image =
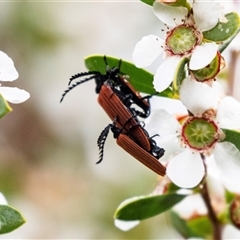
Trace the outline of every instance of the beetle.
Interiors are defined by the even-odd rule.
[[[109,116],[113,120],[113,124],[109,124],[102,132],[99,137],[97,142],[99,149],[99,161],[96,163],[100,163],[103,159],[103,151],[105,142],[108,135],[109,129],[111,129],[118,145],[135,158],[143,164],[161,176],[165,176],[165,167],[157,160],[164,155],[164,149],[157,146],[155,141],[151,138],[146,130],[141,125],[137,117],[125,106],[107,83],[105,83],[102,87],[98,97],[98,101],[103,108]]]
[[[136,113],[130,109],[132,108],[127,108],[123,103],[116,93],[114,92],[109,84],[105,83],[102,87],[98,97],[98,101],[99,103],[108,115],[112,121],[117,117],[116,126],[122,129],[122,132],[125,133],[129,134],[136,139],[136,142],[142,147],[148,151],[152,150],[151,149],[151,146],[149,141],[149,137],[143,127],[142,127],[140,122],[135,114]]]
[[[148,151],[150,151],[151,147],[149,142],[148,137],[144,131],[140,126],[139,120],[134,116],[138,116],[145,117],[149,115],[150,111],[150,106],[148,100],[150,96],[146,99],[141,97],[141,96],[131,85],[124,77],[119,74],[120,73],[121,59],[119,62],[119,66],[117,67],[109,68],[107,61],[106,56],[104,56],[104,60],[106,65],[106,74],[101,74],[100,72],[92,71],[80,73],[75,75],[70,78],[69,85],[75,79],[84,76],[91,76],[89,77],[74,83],[64,92],[60,101],[61,102],[67,93],[77,86],[92,79],[95,79],[96,85],[96,91],[99,95],[98,97],[98,101],[110,118],[113,121],[116,116],[118,116],[117,126],[126,129],[122,131],[128,132],[131,127],[131,133],[135,138],[138,144],[140,145]],[[142,112],[137,110],[130,106],[134,103],[142,108]],[[110,101],[111,106],[110,107],[106,104]],[[132,126],[137,126],[133,129]]]
[[[127,108],[131,108],[139,117],[145,118],[149,116],[150,112],[150,108],[149,99],[153,95],[150,95],[143,97],[139,94],[139,92],[134,89],[127,79],[127,76],[120,73],[121,59],[119,62],[119,66],[110,68],[107,62],[107,57],[104,55],[103,59],[106,65],[106,73],[104,74],[98,71],[94,71],[82,72],[74,75],[70,78],[69,85],[68,89],[64,92],[60,101],[61,103],[67,93],[77,86],[93,79],[95,80],[96,86],[95,90],[97,94],[99,94],[104,83],[108,83],[124,104]],[[76,82],[71,85],[72,81],[83,77],[87,77],[87,78],[80,80]],[[140,111],[131,106],[134,104],[136,105],[142,110]]]
[[[152,148],[151,151],[147,151],[138,144],[135,141],[131,136],[126,134],[122,133],[122,130],[115,125],[116,119],[113,123],[108,125],[101,133],[99,137],[97,142],[99,149],[100,160],[96,163],[102,162],[104,146],[110,128],[113,133],[114,137],[116,140],[117,144],[121,147],[132,156],[147,167],[156,173],[162,176],[166,175],[166,167],[161,164],[158,160],[158,159],[164,155],[164,149],[158,147],[153,139],[151,139],[151,144]]]
[[[157,146],[154,140],[150,138],[146,130],[141,126],[141,122],[139,121],[138,116],[145,117],[149,115],[150,111],[150,107],[148,99],[142,98],[141,96],[123,76],[119,75],[119,72],[121,61],[119,63],[119,67],[109,68],[106,61],[106,58],[104,58],[106,65],[106,73],[105,75],[98,72],[90,72],[80,73],[71,77],[69,85],[76,78],[84,76],[91,76],[89,77],[74,83],[64,92],[60,101],[60,103],[68,92],[77,86],[92,79],[95,79],[96,85],[96,91],[98,94],[98,101],[110,118],[114,122],[114,126],[110,125],[112,130],[114,132],[114,137],[117,138],[117,143],[131,155],[136,157],[141,162],[151,169],[153,168],[150,162],[157,164],[160,172],[157,174],[163,175],[163,167],[161,164],[156,158],[160,158],[164,153],[164,149]],[[103,147],[110,127],[107,127],[108,130],[103,131],[99,137],[98,144],[100,151],[100,158],[97,163],[101,162],[103,158]],[[139,111],[131,106],[134,103],[144,111]],[[121,134],[115,134],[121,128]],[[157,171],[155,167],[154,169],[155,173]]]

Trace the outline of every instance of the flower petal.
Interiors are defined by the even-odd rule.
[[[4,195],[0,192],[0,205],[7,205],[8,203]]]
[[[154,139],[156,141],[157,145],[165,149],[165,153],[161,159],[163,161],[167,161],[178,153],[184,150],[184,149],[180,147],[180,145],[178,141],[177,134],[180,130],[181,126],[177,120],[170,114],[165,110],[161,109],[157,109],[153,110],[150,116],[145,121],[145,128],[148,132],[150,136],[154,135],[159,134],[159,136],[155,136]]]
[[[202,31],[206,31],[211,29],[217,25],[222,9],[220,4],[219,1],[194,1],[193,4],[193,10],[194,20],[196,24],[198,29]],[[207,12],[206,10],[207,8]]]
[[[164,23],[165,23],[170,26],[175,26],[179,24],[182,24],[188,14],[188,12],[187,8],[183,7],[175,7],[167,4],[161,3],[155,1],[155,2],[153,5],[153,9],[154,13],[159,19],[161,21]]]
[[[219,96],[220,99],[224,98],[226,95],[225,89],[223,85],[223,84],[218,81],[213,81],[211,84],[211,86],[214,90],[216,92],[217,96]]]
[[[215,90],[204,83],[198,82],[194,80],[193,80],[189,77],[187,77],[182,83],[180,90],[180,99],[187,109],[196,116],[196,115],[200,115],[207,110],[211,109],[211,108],[215,109],[219,103],[219,99]]]
[[[27,100],[30,96],[30,94],[26,91],[22,89],[20,89],[16,87],[0,87],[0,94],[9,102],[16,104],[21,103]]]
[[[135,65],[140,68],[143,67],[149,66],[160,54],[163,51],[164,41],[158,37],[154,35],[150,35],[142,38],[136,45],[134,49],[132,59]]]
[[[224,199],[225,191],[225,189],[221,181],[221,172],[218,168],[213,154],[210,154],[212,155],[206,157],[207,171],[208,175],[207,173],[206,179],[210,196],[211,196],[216,199]],[[218,205],[218,207],[222,207],[220,206],[222,205],[219,200]]]
[[[233,226],[234,225],[228,224],[224,226],[222,232],[222,239],[228,240],[232,239],[233,240],[240,239],[240,230]]]
[[[188,196],[178,203],[173,207],[173,210],[178,213],[181,217],[182,218],[187,220],[193,217],[195,217],[199,215],[206,215],[207,213],[207,209],[202,197],[201,196],[200,194],[195,194]]]
[[[15,69],[14,64],[12,60],[8,55],[1,51],[0,52],[0,80],[3,81],[12,81],[17,79],[19,75],[18,74],[17,70]]]
[[[125,221],[117,219],[115,219],[114,222],[115,226],[121,230],[123,231],[127,231],[133,228],[139,224],[140,222],[139,220],[129,221]]]
[[[185,188],[192,188],[198,185],[204,176],[205,172],[205,169],[201,158],[199,153],[194,153],[188,149],[186,149],[186,150],[177,155],[173,158],[172,158],[167,166],[167,168],[166,173],[173,183],[180,187]]]
[[[177,132],[181,127],[181,126],[177,120],[170,114],[165,110],[160,109],[156,109],[152,111],[150,115],[145,121],[145,126],[151,137],[151,135],[159,134],[162,137],[173,135],[177,136]]]
[[[173,115],[183,116],[188,114],[187,110],[180,100],[176,99],[169,98],[165,97],[157,96],[152,96],[151,101],[151,108],[152,112],[154,109],[164,109],[169,113]]]
[[[239,183],[240,179],[240,153],[238,149],[237,149],[235,145],[229,142],[220,142],[222,143],[217,143],[213,152],[217,166],[221,172],[221,178],[225,187],[230,188],[229,190],[233,190],[233,189],[239,193],[240,193],[240,185],[235,183]]]
[[[174,134],[164,137],[157,137],[159,136],[154,137],[155,142],[156,140],[157,145],[166,150],[165,151],[164,155],[161,157],[161,161],[162,163],[167,162],[171,159],[176,155],[185,150],[185,149],[180,146],[179,140],[180,139],[176,138],[176,134],[172,135]]]
[[[166,58],[164,62],[159,66],[154,77],[154,79],[153,84],[156,91],[161,92],[165,90],[170,85],[174,78],[175,72],[179,63],[181,59],[180,57],[176,56],[172,56],[167,58]]]
[[[213,43],[203,43],[200,45],[196,46],[192,53],[189,65],[189,68],[192,70],[197,70],[201,69],[205,67],[213,60],[217,53],[218,47],[218,45],[217,44],[212,42]]]
[[[240,129],[240,104],[238,101],[231,97],[226,97],[221,100],[217,113],[217,117],[216,115],[217,121],[218,121],[221,128],[234,129]]]

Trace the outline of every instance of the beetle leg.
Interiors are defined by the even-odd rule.
[[[116,139],[119,135],[121,133],[121,129],[115,126],[116,120],[117,122],[117,117],[112,121],[114,122],[110,124],[105,127],[101,133],[97,141],[97,144],[99,148],[99,158],[98,162],[95,163],[98,164],[103,160],[103,157],[104,147],[110,128],[113,133],[114,138]]]
[[[165,151],[164,149],[158,146],[157,146],[156,142],[153,138],[153,137],[158,136],[160,135],[158,134],[157,134],[153,135],[153,136],[149,138],[149,140],[151,144],[152,150],[152,154],[158,159],[164,155]]]
[[[97,144],[99,148],[99,160],[95,163],[98,164],[103,160],[103,155],[105,142],[106,140],[110,129],[113,125],[114,124],[110,124],[106,127],[105,128],[101,133],[97,141]]]

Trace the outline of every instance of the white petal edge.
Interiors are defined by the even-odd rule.
[[[189,67],[192,70],[198,70],[203,68],[207,66],[216,56],[218,48],[218,45],[215,43],[203,43],[200,45],[196,46],[192,53],[190,60]]]
[[[219,18],[220,18],[222,9],[220,4],[219,1],[194,1],[193,6],[192,4],[193,10],[194,20],[196,24],[198,29],[202,31],[206,31],[211,29],[215,27],[218,22]],[[207,8],[207,12],[206,10]]]
[[[177,138],[178,131],[179,133],[181,129],[181,126],[174,116],[168,113],[166,110],[162,109],[156,109],[152,111],[150,116],[145,120],[145,128],[148,132],[150,136],[152,136],[157,134],[160,136],[155,136],[153,141],[156,141],[157,145],[160,146],[165,149],[165,153],[163,157],[162,156],[161,161],[167,161],[172,157],[183,150],[183,148],[181,148]]]
[[[207,213],[207,209],[205,204],[200,194],[195,194],[188,196],[178,203],[173,207],[173,210],[179,214],[182,218],[187,220],[197,215],[206,215]]]
[[[185,107],[192,113],[196,116],[200,115],[211,108],[216,109],[218,105],[220,100],[215,90],[204,83],[198,82],[196,80],[192,79],[188,76],[182,83],[180,90],[180,99]]]
[[[187,114],[188,114],[187,110],[180,100],[176,99],[174,99],[158,96],[152,96],[151,99],[151,107],[152,111],[155,109],[164,109],[171,114],[176,114],[179,116],[183,116]]]
[[[240,188],[239,184],[235,184],[240,182],[240,153],[238,149],[237,149],[235,145],[229,142],[220,142],[222,143],[217,143],[213,151],[215,160],[218,168],[221,172],[221,178],[224,185],[226,187],[233,185],[236,191],[240,193]],[[226,182],[226,186],[225,184],[224,182]]]
[[[240,128],[240,104],[238,101],[231,97],[226,97],[222,99],[218,108],[217,114],[216,118],[219,123],[219,126],[222,128],[232,129],[239,130]]]
[[[213,153],[211,155],[206,157],[207,171],[208,175],[207,173],[206,180],[208,185],[208,189],[211,197],[212,195],[214,199],[222,199],[223,201],[225,194],[225,188],[222,183],[221,180],[221,173],[216,165],[216,164]],[[221,205],[219,201],[219,206]]]
[[[175,72],[179,63],[181,60],[181,58],[176,56],[170,56],[172,57],[167,57],[163,63],[159,66],[154,77],[154,79],[153,84],[156,91],[161,92],[168,88],[172,81],[173,81],[175,74]]]
[[[185,151],[180,153],[171,159],[167,167],[166,173],[167,175],[173,183],[180,187],[185,188],[192,188],[198,185],[201,181],[204,176],[205,172],[205,169],[201,158],[199,153],[193,153],[191,150],[187,149]]]
[[[133,52],[132,59],[135,65],[140,68],[143,67],[149,66],[161,53],[163,51],[164,41],[158,37],[154,35],[150,35],[143,37],[136,45]]]
[[[177,136],[177,133],[181,127],[181,126],[174,116],[169,113],[165,110],[161,109],[156,109],[152,111],[150,115],[145,121],[145,126],[151,137],[151,135],[159,134],[162,138],[163,137],[170,135],[174,135]]]
[[[114,222],[115,226],[121,230],[123,231],[127,231],[133,228],[139,224],[140,222],[139,220],[129,221],[125,221],[117,219],[115,219]]]
[[[222,239],[228,240],[232,239],[232,240],[236,239],[234,240],[240,239],[240,230],[233,226],[234,225],[226,224],[228,225],[224,226],[222,233]]]
[[[224,98],[226,95],[225,89],[223,85],[224,84],[222,84],[218,81],[213,81],[211,84],[212,90],[213,88],[216,93],[218,97],[219,96],[220,99]]]
[[[0,81],[13,81],[17,79],[19,75],[18,74],[17,70],[15,69],[14,64],[12,60],[8,55],[1,51],[0,52]]]
[[[14,104],[18,104],[23,102],[27,100],[30,96],[30,94],[26,91],[22,89],[20,89],[16,87],[0,87],[0,94],[9,102]]]
[[[8,203],[4,195],[0,192],[0,205],[7,205]]]
[[[164,155],[161,157],[160,161],[163,163],[165,163],[167,162],[171,159],[177,154],[184,151],[185,149],[180,146],[179,140],[176,136],[176,134],[173,134],[166,137],[157,137],[159,136],[154,137],[155,142],[156,140],[157,145],[166,150],[165,151]]]
[[[174,7],[170,5],[162,3],[156,2],[154,2],[153,7],[154,14],[159,18],[159,20],[166,24],[170,26],[175,26],[183,23],[183,20],[185,20],[188,13],[188,12],[187,8],[183,7]]]

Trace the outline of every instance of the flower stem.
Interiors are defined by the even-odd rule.
[[[205,182],[204,180],[201,186],[200,191],[200,192],[206,206],[208,210],[208,213],[209,219],[212,225],[213,229],[213,240],[220,240],[222,239],[221,234],[221,225],[214,211],[213,207],[211,203],[211,199],[210,197],[208,188],[206,180]],[[201,153],[201,156],[205,164],[205,162],[205,158]],[[206,169],[206,165],[205,165],[205,169]]]
[[[230,57],[229,72],[228,84],[229,83],[228,89],[229,87],[228,93],[229,95],[239,99],[237,93],[237,91],[235,90],[237,86],[236,85],[237,66],[238,59],[240,54],[240,51],[233,50],[231,51],[230,52]]]

